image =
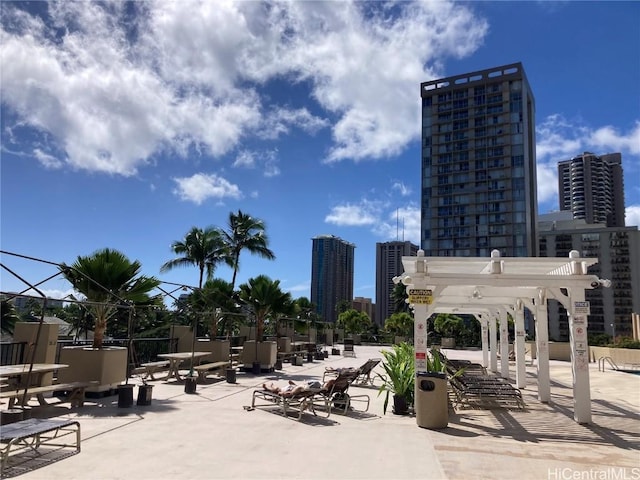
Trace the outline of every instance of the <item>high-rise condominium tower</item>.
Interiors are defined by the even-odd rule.
[[[335,323],[337,319],[337,306],[343,301],[347,301],[350,306],[353,298],[354,264],[354,253],[355,245],[332,235],[322,235],[313,238],[312,257],[311,302],[316,305],[316,311],[322,320]]]
[[[558,162],[559,200],[561,211],[571,211],[574,219],[583,219],[589,224],[603,223],[610,227],[625,227],[625,209],[623,175],[620,153],[614,153],[598,156],[592,153],[585,152],[569,160]]]
[[[427,256],[490,256],[491,250],[498,249],[502,256],[537,256],[537,211],[534,98],[521,63],[508,65],[427,82],[421,83],[422,111],[422,149],[421,240],[422,248]]]
[[[402,256],[415,256],[419,247],[408,241],[391,241],[393,242],[376,243],[376,322],[379,326],[383,326],[386,319],[394,313],[395,307],[391,298],[394,287],[393,278],[400,275],[404,272],[402,261]]]

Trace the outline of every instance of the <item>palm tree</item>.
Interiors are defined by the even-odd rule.
[[[240,298],[251,310],[255,317],[256,323],[256,342],[261,341],[263,335],[265,319],[271,317],[273,318],[281,314],[286,314],[292,312],[292,299],[290,293],[281,291],[279,279],[274,281],[265,275],[260,275],[251,279],[246,283],[239,286]]]
[[[61,264],[59,268],[64,277],[71,283],[75,290],[84,295],[92,303],[88,308],[95,318],[93,348],[101,348],[108,320],[117,313],[118,306],[123,300],[137,305],[148,305],[161,303],[159,297],[150,297],[149,292],[158,286],[160,282],[156,278],[140,275],[141,265],[137,260],[132,262],[121,252],[106,248],[97,251],[88,256],[79,256],[71,266]]]
[[[251,253],[270,260],[275,259],[275,255],[268,247],[268,238],[265,232],[265,225],[263,221],[252,217],[238,209],[238,213],[229,213],[228,230],[220,230],[223,241],[229,250],[230,261],[230,265],[233,269],[233,275],[231,284],[233,289],[235,288],[236,278],[239,267],[239,259],[241,251],[245,249]]]
[[[405,301],[408,297],[406,290],[406,286],[400,282],[400,283],[394,285],[393,289],[390,295],[391,300],[394,306],[394,313],[399,313],[404,312],[409,313],[410,309],[409,304]]]
[[[199,268],[199,280],[198,287],[202,288],[204,274],[206,270],[207,279],[212,279],[215,268],[219,263],[224,262],[232,266],[227,249],[220,232],[217,228],[211,227],[203,229],[193,227],[186,235],[183,240],[173,242],[171,248],[178,257],[168,261],[161,266],[160,271],[165,272],[177,267],[193,266],[194,265]]]
[[[16,323],[20,321],[20,318],[14,305],[14,304],[7,299],[2,299],[0,303],[0,314],[1,312],[0,328],[3,333],[13,334],[14,329]]]
[[[218,322],[217,308],[226,313],[237,313],[238,309],[231,284],[223,279],[216,278],[205,282],[201,289],[194,291],[189,298],[189,304],[194,312],[198,314],[211,315],[214,320],[211,324],[210,329],[211,339],[217,335]],[[220,334],[224,335],[227,325],[231,326],[231,320],[225,317],[223,323]]]

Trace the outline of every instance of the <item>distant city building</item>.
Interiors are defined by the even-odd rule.
[[[589,224],[603,223],[611,227],[625,227],[625,208],[623,175],[621,153],[614,153],[598,156],[588,151],[569,160],[558,162],[559,206],[561,211],[571,211],[574,219],[583,219]]]
[[[598,258],[598,263],[589,268],[588,273],[596,275],[600,278],[612,280],[611,288],[586,289],[585,294],[586,299],[590,302],[590,314],[588,318],[588,332],[593,334],[604,333],[619,336],[632,336],[632,313],[640,311],[640,231],[635,227],[608,227],[603,224],[588,224],[582,219],[572,219],[571,211],[543,215],[539,216],[540,242],[540,257],[568,257],[570,250],[577,250],[581,257]],[[549,338],[559,341],[569,341],[569,330],[567,314],[557,301],[549,300]]]
[[[367,314],[371,321],[375,324],[375,304],[373,303],[371,298],[359,297],[355,297],[352,302],[352,308],[356,310]]]
[[[427,256],[476,256],[489,257],[492,250],[498,249],[502,256],[537,256],[537,193],[535,139],[535,101],[522,65],[517,63],[421,83],[422,111],[422,131],[421,246]]]
[[[321,320],[335,323],[337,319],[337,306],[342,302],[347,302],[350,306],[353,299],[354,265],[354,253],[355,245],[332,235],[322,235],[313,238],[312,255],[311,302],[316,305],[317,312]]]
[[[404,270],[402,262],[402,256],[417,256],[418,246],[408,241],[390,241],[392,242],[376,243],[376,316],[376,324],[382,328],[386,319],[394,313],[395,309],[391,296],[395,286],[393,282],[393,278],[403,274]]]
[[[10,297],[14,294],[10,292],[4,298],[9,298],[18,313],[23,313],[29,311],[35,306],[42,308],[45,301],[41,298],[36,297],[16,296],[12,298]],[[47,297],[47,309],[63,308],[64,304],[63,300],[55,299]]]

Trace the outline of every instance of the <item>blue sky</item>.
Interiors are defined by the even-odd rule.
[[[640,225],[640,2],[282,2],[186,2],[90,3],[1,2],[1,250],[67,264],[102,247],[114,248],[141,262],[145,273],[170,282],[197,285],[198,273],[194,267],[160,274],[159,267],[173,256],[170,243],[183,237],[191,227],[224,226],[231,211],[242,210],[265,221],[275,262],[242,254],[238,282],[267,273],[295,297],[310,296],[312,236],[334,234],[356,245],[354,295],[375,298],[375,243],[405,238],[419,244],[420,128],[420,82],[522,61],[536,100],[539,214],[558,209],[556,163],[588,150],[598,154],[622,151],[628,225]],[[3,255],[2,264],[33,284],[55,273],[53,266]],[[56,278],[41,285],[43,292],[60,298],[71,291],[63,280]],[[3,269],[0,274],[2,291],[22,290],[24,284]],[[230,280],[231,272],[223,266],[215,275]]]

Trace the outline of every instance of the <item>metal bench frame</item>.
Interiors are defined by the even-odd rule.
[[[0,472],[3,472],[8,463],[10,454],[23,451],[31,451],[37,453],[41,445],[64,448],[74,447],[76,452],[81,452],[81,443],[80,422],[72,420],[38,419],[29,419],[2,426],[0,433],[0,443],[5,444],[0,451],[1,459]],[[65,438],[69,436],[73,437],[75,433],[75,441],[66,441]]]

